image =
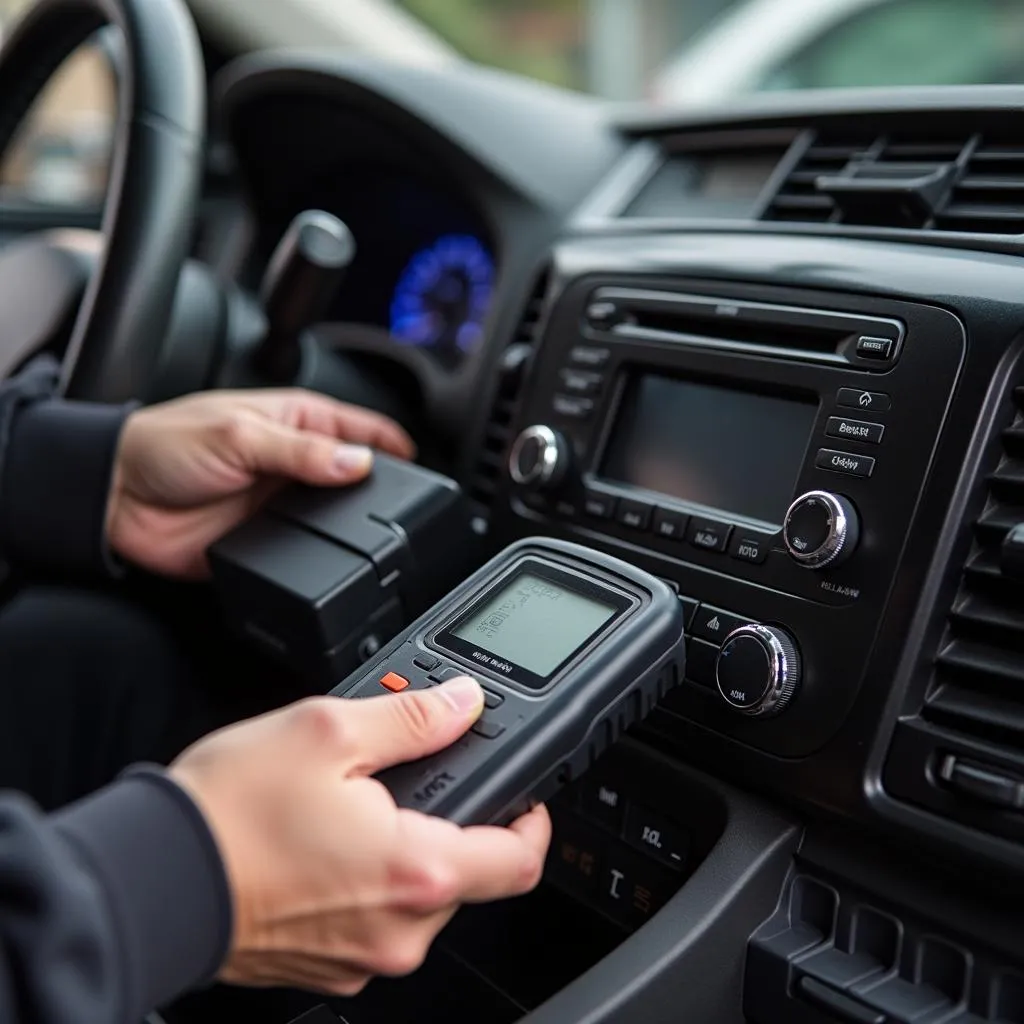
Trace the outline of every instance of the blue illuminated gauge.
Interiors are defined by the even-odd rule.
[[[416,253],[405,268],[395,288],[390,311],[390,331],[395,339],[405,344],[428,348],[446,365],[456,365],[463,356],[473,350],[482,339],[484,321],[492,295],[495,272],[494,262],[481,241],[471,235],[449,234],[441,237],[430,246]]]

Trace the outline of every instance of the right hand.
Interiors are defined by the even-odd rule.
[[[374,975],[404,975],[421,965],[433,940],[462,903],[501,899],[525,893],[537,885],[552,832],[547,812],[540,806],[508,827],[462,827],[397,806],[383,785],[369,776],[383,768],[440,751],[458,739],[482,713],[482,692],[476,681],[461,679],[424,691],[347,701],[332,697],[312,699],[216,733],[193,746],[170,768],[170,776],[191,795],[207,819],[224,861],[233,897],[234,921],[231,949],[220,976],[224,981],[247,985],[293,986],[339,995],[355,995]]]

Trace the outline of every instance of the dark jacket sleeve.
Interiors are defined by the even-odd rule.
[[[45,818],[30,802],[15,794],[0,795],[0,1021],[8,1024],[140,1024],[146,1013],[214,976],[227,952],[233,920],[226,878],[213,838],[195,805],[183,791],[156,769],[136,769],[117,783],[58,814]]]
[[[0,557],[13,564],[72,573],[108,573],[116,567],[106,547],[104,528],[108,495],[119,436],[130,408],[55,400],[59,368],[53,360],[41,358],[16,378],[0,383]]]

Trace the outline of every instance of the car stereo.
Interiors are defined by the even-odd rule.
[[[799,755],[815,749],[839,727],[857,691],[859,673],[884,611],[963,357],[966,339],[958,319],[942,309],[899,302],[709,282],[600,273],[560,278],[516,416],[505,482],[492,527],[500,544],[523,532],[557,534],[612,552],[673,582],[690,612],[688,670],[692,687],[669,701],[687,716],[780,754]],[[782,715],[753,714],[731,691],[745,696],[750,688],[737,681],[734,631],[758,663],[779,653],[765,629],[800,651],[800,687]],[[728,688],[720,686],[724,654],[732,658]],[[588,257],[581,242],[573,252],[574,270]]]

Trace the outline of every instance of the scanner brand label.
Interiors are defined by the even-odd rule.
[[[419,803],[426,803],[444,791],[448,786],[456,781],[454,777],[448,772],[440,772],[431,778],[431,780],[413,794],[414,799]]]
[[[514,666],[507,661],[493,657],[485,652],[475,649],[471,655],[472,659],[496,671],[509,675],[514,671]]]

